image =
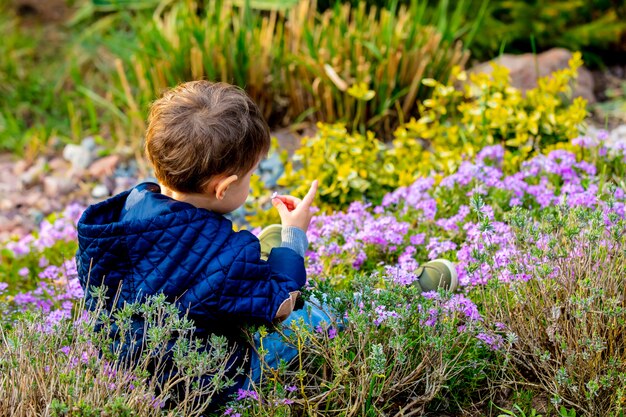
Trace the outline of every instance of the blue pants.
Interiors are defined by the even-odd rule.
[[[244,386],[244,389],[250,389],[250,384],[260,382],[262,371],[262,366],[269,367],[276,370],[279,367],[281,360],[288,363],[298,355],[298,349],[285,338],[294,332],[290,328],[292,324],[297,325],[302,320],[306,326],[315,332],[317,327],[320,326],[325,329],[336,321],[326,312],[331,310],[326,307],[320,308],[316,299],[309,302],[305,302],[303,308],[292,312],[282,324],[284,336],[279,332],[275,331],[270,333],[263,338],[263,347],[267,352],[264,358],[263,364],[256,351],[251,351],[251,366],[250,375]],[[261,339],[258,331],[253,338],[257,351],[261,346]]]

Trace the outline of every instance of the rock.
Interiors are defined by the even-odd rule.
[[[0,211],[5,212],[15,207],[15,205],[14,201],[8,198],[4,198],[0,200]]]
[[[88,173],[92,176],[96,178],[100,178],[104,176],[112,175],[115,171],[117,165],[120,159],[119,155],[110,155],[99,159],[95,161],[90,165],[88,169]]]
[[[94,137],[90,136],[88,136],[83,139],[80,146],[92,152],[96,151],[97,147],[96,141],[95,141]]]
[[[28,210],[28,215],[32,221],[34,225],[39,225],[43,220],[45,216],[44,211],[44,210],[32,208]],[[46,201],[48,200],[43,200]]]
[[[284,171],[284,166],[278,154],[275,153],[266,159],[262,160],[258,167],[258,171],[264,184],[269,188],[274,188],[277,184],[278,180]]]
[[[44,194],[48,197],[56,198],[67,195],[77,187],[76,183],[68,178],[54,177],[49,176],[44,178],[43,183]]]
[[[493,71],[492,62],[510,69],[511,85],[525,92],[537,86],[537,79],[548,75],[558,70],[563,69],[568,67],[568,62],[572,56],[571,52],[562,48],[554,48],[537,55],[530,53],[519,55],[505,54],[493,60],[478,65],[469,70],[469,72],[490,74]],[[583,67],[578,69],[578,78],[573,88],[573,97],[584,97],[589,103],[596,103],[596,98],[594,92],[594,81],[591,72],[587,69]]]
[[[43,177],[45,168],[46,160],[42,157],[37,159],[34,165],[21,174],[19,178],[22,185],[26,188],[31,187],[40,182]]]
[[[110,194],[109,190],[107,186],[103,184],[97,184],[93,189],[91,193],[91,196],[96,199],[102,199],[108,197]]]
[[[91,163],[93,159],[92,156],[92,151],[86,147],[78,145],[73,144],[69,144],[64,147],[63,153],[63,157],[68,161],[69,161],[74,169],[80,171],[85,170]]]
[[[23,174],[26,170],[28,167],[28,163],[24,160],[18,160],[13,166],[13,173],[15,176],[19,176]]]
[[[41,190],[40,189],[37,189],[33,190],[29,190],[29,192],[28,192],[23,200],[23,205],[26,206],[33,206],[38,203],[37,202],[42,200],[45,199],[43,194]]]
[[[117,177],[136,177],[138,174],[138,165],[135,159],[132,159],[127,162],[121,163],[116,169],[114,175]]]

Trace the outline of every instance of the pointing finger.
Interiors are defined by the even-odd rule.
[[[317,191],[318,185],[318,180],[314,180],[311,185],[310,189],[302,200],[302,205],[309,207],[312,203],[315,197]]]

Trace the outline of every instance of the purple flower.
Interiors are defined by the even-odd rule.
[[[44,270],[40,272],[38,276],[43,279],[54,280],[58,279],[61,275],[61,271],[59,267],[52,265],[48,266],[47,266]]]
[[[482,342],[486,345],[492,350],[496,351],[501,349],[502,345],[502,337],[498,335],[490,335],[486,333],[479,333],[476,337]]]
[[[472,301],[461,294],[454,294],[448,301],[444,303],[442,307],[444,311],[451,312],[459,312],[463,314],[466,318],[472,321],[482,321],[482,318],[480,314],[476,305]]]
[[[389,319],[394,319],[399,317],[398,313],[394,311],[388,311],[385,306],[376,306],[375,311],[376,316],[374,319],[374,323],[377,327],[378,326]]]
[[[328,337],[329,339],[333,339],[337,334],[337,330],[335,328],[331,327],[328,330]]]
[[[582,136],[575,138],[571,141],[573,145],[579,146],[583,148],[590,148],[598,146],[600,142],[598,138],[594,138],[589,136]]]
[[[436,308],[430,308],[428,311],[428,317],[423,323],[423,325],[430,327],[434,327],[437,322],[437,321],[439,314],[439,310]]]
[[[248,398],[258,401],[259,400],[259,396],[257,392],[253,390],[249,390],[239,389],[237,393],[237,396],[236,401],[241,401]]]
[[[430,260],[438,258],[441,254],[457,249],[457,244],[451,241],[439,241],[439,238],[435,237],[432,237],[429,242],[426,248],[429,251],[428,256]]]
[[[164,407],[165,407],[166,402],[164,399],[160,399],[155,397],[152,397],[151,404],[152,408],[157,409],[161,409]],[[240,417],[240,415],[237,416]]]
[[[241,417],[241,414],[237,412],[234,408],[230,407],[224,411],[223,416],[236,417]]]
[[[418,279],[414,272],[418,265],[416,261],[413,268],[407,268],[402,265],[385,265],[385,274],[382,276],[387,280],[393,282],[400,285],[409,285]]]
[[[412,235],[410,238],[410,243],[413,245],[417,246],[422,245],[425,241],[425,236],[427,236],[423,233],[419,233],[415,235]]]
[[[501,163],[504,157],[504,147],[501,145],[495,145],[493,146],[488,146],[484,148],[480,151],[476,157],[476,160],[482,163],[487,159],[497,163]]]

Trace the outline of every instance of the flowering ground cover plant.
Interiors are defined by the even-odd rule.
[[[457,171],[426,176],[384,195],[378,205],[356,200],[346,210],[317,215],[309,230],[310,249],[307,254],[309,295],[324,301],[337,319],[313,330],[295,324],[284,334],[302,351],[295,362],[276,371],[266,370],[261,385],[239,393],[222,413],[232,416],[291,415],[390,415],[459,413],[490,414],[489,404],[498,402],[505,391],[498,387],[512,388],[514,393],[528,392],[546,400],[545,414],[556,413],[557,407],[592,416],[621,415],[626,389],[625,303],[626,193],[626,146],[605,144],[606,135],[602,131],[596,136],[582,136],[563,148],[533,157],[511,173],[504,170],[504,146],[486,146],[472,159],[462,162]],[[71,374],[66,356],[48,354],[69,346],[71,352],[91,351],[85,339],[100,347],[87,329],[73,336],[68,331],[82,294],[71,289],[76,276],[67,254],[74,250],[71,226],[80,210],[72,207],[64,215],[43,224],[41,231],[6,244],[2,254],[2,308],[12,319],[3,323],[5,344],[0,348],[0,366],[36,379],[41,366],[47,366],[61,391],[85,382],[84,372],[90,372],[85,366]],[[419,293],[415,273],[420,264],[440,256],[457,262],[461,287],[457,293]],[[88,415],[68,407],[67,397],[58,398],[42,389],[39,398],[54,399],[59,415]],[[100,402],[93,395],[81,397],[84,409],[108,410],[114,405]],[[34,363],[15,359],[17,345],[25,347],[21,354],[43,359]],[[141,395],[153,395],[145,373],[124,369],[150,388]],[[143,416],[139,405],[129,400],[122,405]],[[0,404],[13,404],[5,389],[0,391]],[[26,317],[42,313],[34,326]],[[105,363],[91,356],[93,366],[105,367]],[[188,409],[186,415],[199,415],[202,408]],[[128,385],[117,385],[121,397]],[[531,412],[530,404],[514,404]],[[177,409],[163,409],[163,413],[177,413]],[[263,339],[269,329],[259,329]],[[94,390],[106,389],[96,384]]]
[[[122,310],[111,313],[104,312],[104,291],[97,295],[100,304],[93,313],[83,312],[84,303],[77,301],[75,314],[59,317],[51,325],[46,308],[37,303],[33,310],[12,314],[13,320],[3,315],[0,330],[0,415],[24,416],[35,415],[66,416],[151,416],[169,412],[165,408],[174,393],[183,392],[187,394],[176,407],[176,415],[198,415],[205,407],[196,400],[204,395],[209,395],[232,382],[223,376],[230,353],[225,338],[212,337],[210,341],[211,348],[207,350],[196,344],[192,336],[193,323],[180,315],[176,307],[164,302],[164,296],[150,297],[145,304],[126,305]],[[143,315],[150,330],[150,336],[137,363],[130,367],[124,361],[118,344],[113,343],[111,328],[114,324],[124,337],[131,314]],[[168,341],[175,332],[178,338],[172,350],[174,354],[174,368],[181,369],[181,376],[160,381],[158,371],[168,350]],[[213,383],[198,385],[193,377],[214,371],[218,376]],[[103,331],[93,331],[97,324]]]

